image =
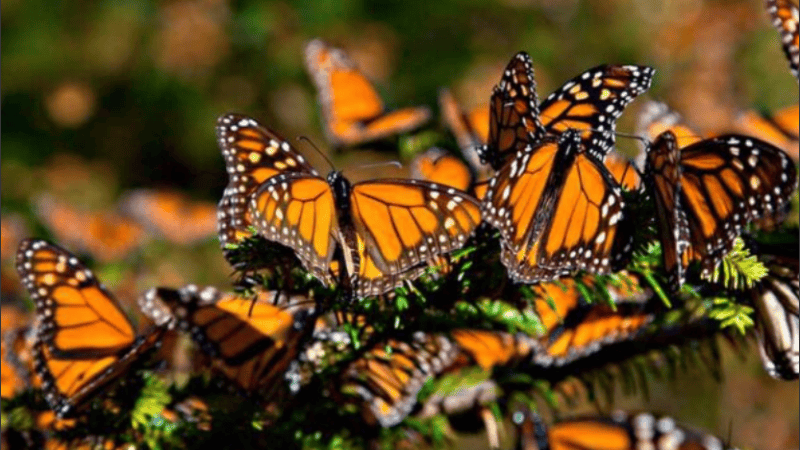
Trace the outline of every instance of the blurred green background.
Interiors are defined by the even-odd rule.
[[[533,58],[541,98],[584,69],[603,63],[636,63],[654,66],[658,71],[649,96],[669,103],[700,129],[718,132],[729,128],[738,111],[754,108],[770,112],[798,101],[798,90],[760,0],[590,0],[444,0],[435,2],[343,0],[279,1],[88,1],[6,0],[0,3],[2,71],[2,172],[2,212],[19,215],[27,233],[50,236],[33,213],[35,200],[45,193],[88,209],[112,208],[121,192],[138,187],[174,188],[202,200],[216,203],[227,181],[223,162],[214,137],[215,118],[229,111],[245,112],[289,137],[308,135],[319,148],[326,148],[314,90],[303,66],[303,46],[317,36],[346,49],[375,84],[389,106],[435,105],[439,88],[450,87],[465,107],[485,103],[506,62],[518,50],[528,51]],[[621,401],[620,406],[660,410],[726,437],[729,432],[736,444],[767,449],[798,448],[798,384],[778,383],[765,376],[751,347],[746,363],[726,354],[726,381],[718,386],[704,373],[688,373],[673,383],[654,386],[650,404],[639,398]],[[224,283],[229,272],[214,239],[187,249],[158,242],[142,249],[132,261],[94,265],[112,290],[132,296],[157,283]],[[397,159],[397,153],[376,153],[367,148],[347,153],[349,163],[370,159]],[[619,131],[632,132],[638,100],[620,122]],[[444,132],[436,111],[430,127]],[[15,243],[3,247],[3,260],[8,261]]]

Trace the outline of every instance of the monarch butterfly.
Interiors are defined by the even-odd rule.
[[[731,248],[733,242],[746,224],[762,217],[780,217],[796,185],[796,169],[785,153],[768,143],[748,136],[728,135],[702,140],[681,148],[674,133],[668,130],[662,133],[647,150],[646,178],[656,200],[657,220],[665,267],[669,275],[669,284],[677,290],[684,281],[684,267],[694,259],[701,262],[703,278],[709,276],[723,254]]]
[[[0,341],[0,363],[2,366],[0,372],[2,378],[0,381],[0,398],[6,399],[13,397],[27,387],[27,373],[23,372],[18,362],[12,357],[11,352],[13,351],[11,343],[8,343],[5,333]]]
[[[482,202],[482,210],[485,220],[500,231],[502,250],[501,259],[512,279],[518,282],[533,283],[549,280],[576,270],[605,273],[621,262],[630,249],[630,234],[617,232],[623,218],[624,200],[619,186],[607,169],[594,155],[599,152],[585,149],[578,130],[567,130],[559,138],[548,137],[537,144],[527,146],[492,178],[486,195]]]
[[[318,91],[324,119],[325,128],[329,139],[335,146],[348,145],[356,145],[412,130],[422,125],[430,119],[430,111],[424,107],[413,107],[387,112],[381,99],[370,81],[362,74],[344,51],[330,46],[320,40],[313,40],[307,44],[305,51],[306,67]]]
[[[15,255],[17,246],[20,240],[28,233],[24,223],[23,219],[17,215],[4,213],[0,219],[0,260],[5,261],[12,259]]]
[[[220,206],[226,210],[220,220],[222,236],[234,236],[244,224],[251,223],[266,239],[292,248],[306,270],[329,286],[337,269],[340,282],[357,297],[383,294],[424,271],[424,264],[462,246],[480,222],[480,209],[476,200],[459,190],[423,181],[398,179],[366,181],[352,184],[338,172],[333,172],[325,179],[287,142],[249,118],[234,115],[220,117],[218,133],[230,160],[231,181]],[[249,196],[249,213],[243,216],[245,204]],[[341,258],[332,263],[335,254]]]
[[[654,70],[650,67],[630,65],[607,65],[595,67],[572,79],[545,99],[539,107],[531,59],[526,52],[519,52],[511,61],[506,68],[500,82],[495,88],[491,98],[488,144],[478,151],[482,160],[490,164],[495,170],[499,170],[529,144],[535,144],[547,135],[558,135],[570,129],[579,130],[581,142],[595,158],[601,161],[614,145],[616,121],[628,104],[650,87]]]
[[[768,374],[776,379],[791,380],[800,378],[800,287],[797,246],[797,241],[790,243],[782,245],[779,252],[763,252],[763,248],[758,249],[759,256],[768,266],[768,274],[758,282],[756,286],[749,290],[750,298],[755,308],[756,332],[761,360]]]
[[[38,325],[33,349],[36,374],[40,377],[46,399],[58,417],[63,417],[82,407],[98,393],[131,369],[134,364],[141,361],[145,353],[159,344],[161,333],[158,329],[137,337],[133,327],[116,300],[85,266],[69,252],[55,245],[39,239],[26,239],[21,242],[17,255],[16,265],[19,275],[35,303]]]
[[[538,416],[527,411],[518,411],[511,417],[518,430],[517,449],[531,450],[635,450],[647,448],[654,449],[695,450],[720,450],[730,448],[717,437],[682,426],[668,416],[656,416],[650,413],[638,413],[630,415],[621,411],[617,411],[608,416],[589,416],[559,421],[548,427],[541,420]]]
[[[780,110],[772,116],[767,116],[751,111],[744,112],[736,119],[735,128],[737,132],[759,138],[776,146],[785,152],[797,163],[800,158],[800,106],[794,105]]]
[[[488,142],[489,130],[489,104],[483,104],[475,107],[466,113],[461,107],[448,89],[442,89],[439,94],[439,104],[446,124],[454,135],[464,157],[467,162],[477,173],[480,180],[488,175],[489,168],[482,163],[477,150]]]
[[[179,192],[163,190],[140,189],[127,194],[121,202],[123,209],[135,219],[138,223],[172,242],[182,245],[187,245],[204,240],[213,235],[216,227],[216,208],[214,204],[191,200]]]
[[[126,257],[139,247],[144,237],[144,230],[137,224],[127,218],[110,211],[82,211],[71,206],[57,201],[49,196],[44,196],[38,201],[37,212],[42,221],[59,241],[74,247],[81,252],[85,252],[103,262],[117,261]]]
[[[442,185],[450,186],[463,191],[469,190],[472,183],[472,175],[468,166],[457,157],[437,147],[432,147],[413,159],[411,165],[411,173],[413,178],[419,179]]]
[[[785,54],[790,64],[791,71],[798,80],[800,80],[800,75],[797,68],[800,64],[800,15],[798,12],[798,6],[790,0],[766,0],[766,7],[775,27],[779,32]]]
[[[269,396],[280,388],[279,383],[290,363],[296,358],[301,343],[314,327],[314,303],[303,297],[282,298],[274,291],[260,294],[256,299],[223,293],[212,287],[199,288],[193,284],[180,289],[156,288],[150,290],[140,297],[139,304],[143,312],[159,326],[169,329],[178,329],[189,333],[204,353],[211,357],[214,370],[223,376],[242,392],[263,394]]]
[[[363,410],[366,419],[371,422],[377,421],[382,427],[391,427],[402,421],[411,411],[417,402],[417,395],[425,382],[432,377],[440,373],[451,364],[456,356],[456,349],[448,339],[442,335],[417,332],[408,343],[394,338],[374,346],[349,365],[345,371],[342,391],[360,396],[367,407]]]

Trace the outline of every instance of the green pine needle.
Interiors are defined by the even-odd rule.
[[[744,290],[750,288],[757,282],[767,274],[767,269],[762,262],[759,261],[756,256],[750,254],[749,250],[745,247],[744,242],[741,238],[737,238],[734,242],[733,247],[723,259],[721,263],[715,269],[711,279],[714,283],[722,280],[722,284],[730,289]]]
[[[719,321],[722,328],[732,327],[738,330],[740,334],[744,335],[748,329],[754,325],[752,316],[753,312],[753,308],[745,305],[734,302],[727,298],[716,298],[712,300],[712,305],[708,312],[709,317]]]

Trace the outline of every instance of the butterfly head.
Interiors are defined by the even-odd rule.
[[[343,175],[341,171],[334,170],[330,172],[327,177],[327,181],[334,193],[337,204],[340,208],[349,209],[349,200],[351,188],[351,183]]]

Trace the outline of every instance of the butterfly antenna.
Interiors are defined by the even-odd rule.
[[[385,166],[392,166],[398,168],[403,168],[402,164],[398,161],[394,160],[394,161],[383,162],[375,163],[371,163],[357,166],[347,170],[353,171]]]
[[[305,136],[299,136],[297,141],[304,141],[308,143],[329,165],[332,171],[336,169],[334,163],[315,145],[311,139]]]

